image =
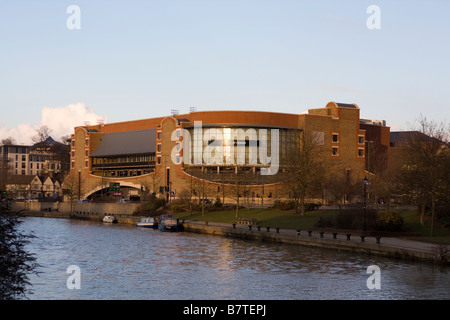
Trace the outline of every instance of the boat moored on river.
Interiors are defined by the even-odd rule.
[[[157,221],[152,217],[142,217],[144,218],[140,218],[136,225],[137,227],[152,228],[156,228],[158,225]]]
[[[181,231],[182,229],[182,224],[178,223],[178,221],[172,216],[174,215],[166,214],[160,216],[160,220],[158,224],[158,227],[159,231],[172,232]]]
[[[116,223],[117,221],[117,219],[112,215],[106,215],[104,216],[102,221],[106,223]]]

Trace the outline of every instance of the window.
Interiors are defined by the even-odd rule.
[[[72,143],[72,147],[75,147],[75,140],[72,140],[71,143]]]
[[[161,152],[161,144],[158,144],[157,147],[157,152]]]
[[[163,132],[159,131],[157,133],[157,139],[160,140],[161,140],[162,133]]]
[[[161,163],[161,157],[157,157],[157,164],[160,165]]]
[[[338,156],[339,155],[338,150],[339,150],[338,147],[333,147],[332,150],[332,155],[334,156]]]
[[[24,155],[22,155],[22,161],[26,161],[26,156]]]
[[[88,168],[89,166],[89,162],[87,159],[85,162],[85,167]]]
[[[75,151],[72,151],[72,158],[76,157],[75,156]]]
[[[85,150],[85,156],[88,157],[89,155],[89,150]]]
[[[359,135],[358,138],[358,143],[360,144],[364,144],[364,136],[363,135]]]
[[[89,146],[89,139],[86,139],[86,146]]]
[[[364,149],[362,148],[358,148],[358,157],[364,157]]]
[[[332,136],[332,142],[334,143],[338,143],[339,141],[339,134],[337,133],[333,133]]]

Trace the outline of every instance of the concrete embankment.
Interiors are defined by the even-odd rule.
[[[295,230],[288,229],[266,228],[260,228],[256,226],[249,227],[248,225],[236,225],[198,221],[183,221],[184,231],[189,232],[216,235],[252,241],[257,241],[301,245],[360,253],[387,257],[391,258],[447,264],[448,256],[447,247],[417,241],[386,237],[379,239],[372,237],[361,237],[356,233],[353,235],[324,233],[303,231],[299,232]],[[74,213],[40,212],[25,211],[22,214],[26,216],[33,216],[57,218],[66,218],[99,221],[103,219],[104,214],[90,214],[82,212]],[[140,217],[127,215],[114,215],[118,223],[135,225],[138,221]]]
[[[292,244],[341,250],[372,255],[376,255],[399,259],[446,263],[446,256],[439,255],[438,246],[417,241],[412,241],[395,238],[385,238],[377,239],[373,237],[366,237],[362,238],[356,235],[352,236],[345,234],[336,235],[303,231],[299,232],[294,230],[268,228],[260,228],[244,226],[235,226],[223,224],[214,224],[196,221],[184,221],[184,231],[217,235],[255,241]]]
[[[85,212],[74,212],[70,213],[66,212],[48,212],[24,211],[20,214],[23,216],[44,217],[51,218],[61,218],[72,219],[85,220],[98,221],[102,221],[105,214],[92,214]],[[115,214],[114,216],[118,223],[125,224],[129,224],[136,225],[140,217],[127,215]]]

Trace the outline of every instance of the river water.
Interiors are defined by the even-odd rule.
[[[103,300],[109,299],[132,300],[183,300],[187,299],[206,300],[279,300],[338,299],[342,300],[365,299],[450,299],[450,268],[426,263],[408,262],[373,256],[355,254],[333,250],[284,244],[265,243],[183,232],[177,233],[164,233],[157,230],[138,228],[132,225],[106,224],[99,222],[65,219],[26,217],[21,227],[24,231],[35,235],[27,249],[36,255],[40,274],[30,276],[32,293],[27,296],[32,300],[64,299]],[[379,276],[366,271],[373,264],[380,268]],[[369,276],[371,285],[379,283],[379,288],[368,289]],[[78,266],[79,273],[68,270],[69,266]],[[68,289],[78,283],[80,288]]]

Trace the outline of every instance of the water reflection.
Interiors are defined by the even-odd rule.
[[[26,218],[22,228],[33,231],[37,237],[29,247],[36,254],[43,273],[38,277],[31,277],[34,292],[30,299],[255,299],[259,300],[272,299],[450,299],[450,276],[448,268],[439,268],[428,264],[410,263],[377,257],[352,254],[333,250],[255,242],[189,233],[164,233],[151,229],[143,229],[125,225],[115,225],[73,220],[37,218]],[[366,268],[374,263],[381,268],[381,290],[369,290],[366,285],[367,277]],[[74,264],[81,268],[81,290],[70,290],[66,288],[67,267]]]

